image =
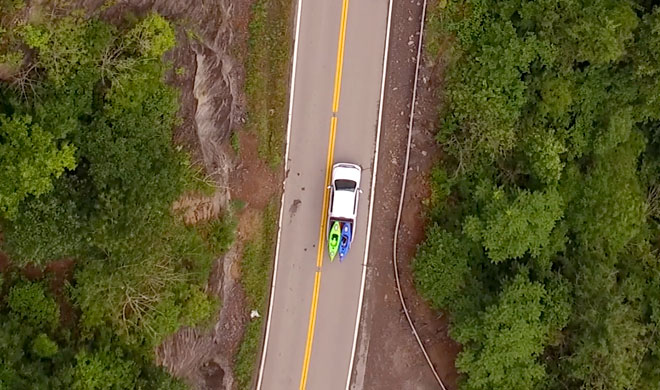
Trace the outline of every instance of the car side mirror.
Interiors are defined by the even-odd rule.
[[[328,185],[327,188],[327,189],[331,189],[332,187],[332,185]]]
[[[360,189],[358,189],[359,193],[363,193],[363,191],[360,187]]]

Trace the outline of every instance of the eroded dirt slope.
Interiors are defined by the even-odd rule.
[[[192,1],[170,0],[119,0],[111,2],[104,0],[78,0],[78,4],[90,12],[100,13],[103,18],[119,23],[131,15],[139,16],[153,10],[166,17],[176,25],[177,47],[167,55],[166,60],[172,61],[174,70],[170,81],[181,89],[180,101],[181,105],[180,117],[185,121],[176,131],[175,137],[189,145],[192,152],[197,154],[211,171],[226,164],[223,160],[219,144],[228,139],[236,124],[243,121],[244,111],[244,96],[242,92],[244,76],[242,60],[232,54],[245,52],[249,11],[252,0],[198,0]]]

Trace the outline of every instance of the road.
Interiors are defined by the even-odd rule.
[[[265,390],[294,389],[332,390],[348,388],[362,289],[372,178],[387,24],[388,0],[301,0],[298,9],[297,46],[294,56],[294,85],[291,105],[285,182],[273,288],[267,321],[265,344],[256,388]],[[351,251],[342,263],[330,263],[325,246],[325,228],[328,170],[332,162],[355,162],[363,167],[362,188],[355,236]]]

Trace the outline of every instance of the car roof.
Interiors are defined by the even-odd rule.
[[[354,218],[354,202],[356,194],[356,191],[344,190],[335,190],[334,193],[331,214],[332,217],[341,218]]]

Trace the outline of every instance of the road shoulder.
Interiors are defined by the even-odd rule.
[[[393,10],[388,72],[386,80],[380,150],[381,154],[377,178],[367,283],[353,376],[353,389],[436,389],[437,384],[418,347],[403,314],[395,287],[392,263],[392,242],[406,149],[407,132],[415,66],[419,25],[422,11],[421,2],[395,2]],[[414,290],[410,265],[417,246],[424,238],[425,219],[423,202],[429,195],[428,177],[432,166],[441,154],[434,137],[439,100],[434,91],[441,87],[441,69],[421,67],[407,190],[400,232],[399,255],[402,289],[416,326],[441,377],[449,389],[455,389],[457,376],[453,361],[460,347],[447,336],[447,322],[428,306]]]

